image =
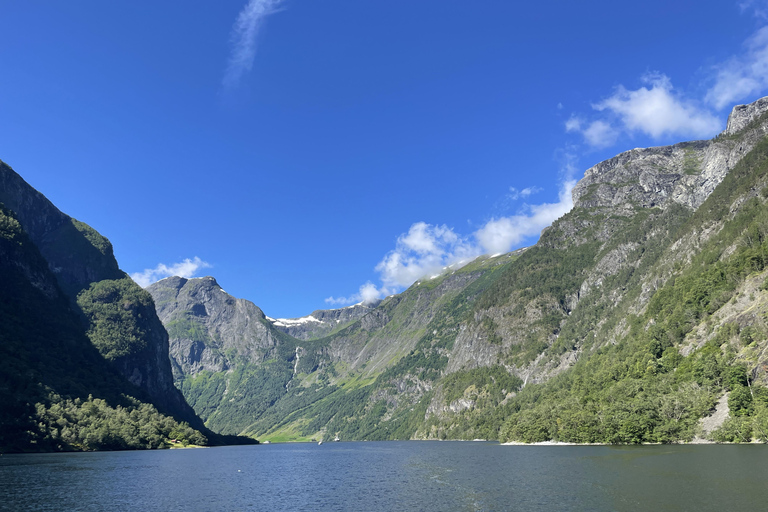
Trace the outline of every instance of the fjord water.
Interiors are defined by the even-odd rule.
[[[175,511],[379,511],[606,510],[714,510],[763,509],[768,498],[768,446],[652,446],[630,447],[581,446],[508,446],[479,442],[345,442],[321,444],[288,444],[184,450],[8,455],[0,456],[0,511],[97,511],[106,510]]]

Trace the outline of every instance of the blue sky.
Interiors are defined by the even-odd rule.
[[[446,265],[535,243],[541,229],[570,208],[570,188],[589,166],[627,149],[710,137],[722,130],[732,105],[754,101],[768,92],[768,12],[765,2],[650,0],[643,3],[548,1],[538,2],[423,0],[235,0],[215,2],[109,2],[0,1],[3,36],[0,41],[0,157],[65,212],[93,226],[113,242],[120,266],[144,283],[175,272],[191,276],[213,275],[230,294],[254,301],[271,317],[290,317],[392,293]]]

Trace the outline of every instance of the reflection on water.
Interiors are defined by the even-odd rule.
[[[0,457],[0,511],[120,510],[163,511],[265,511],[294,510],[375,511],[410,510],[435,511],[556,510],[763,510],[768,499],[768,446],[649,446],[643,447],[503,446],[493,443],[428,442],[365,442],[353,443],[301,444],[235,447],[189,450],[63,454],[6,455]]]

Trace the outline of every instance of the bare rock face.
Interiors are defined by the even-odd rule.
[[[768,110],[768,97],[764,97],[750,104],[744,105],[738,105],[734,107],[728,119],[725,135],[733,135],[745,128],[749,124],[757,119]]]
[[[185,375],[194,375],[203,370],[218,372],[229,369],[236,358],[244,358],[247,362],[260,363],[278,343],[274,330],[260,309],[249,301],[232,297],[221,288],[213,277],[187,279],[179,277],[171,277],[153,284],[146,289],[154,299],[158,315],[170,334],[170,357]]]
[[[56,276],[62,289],[71,297],[93,282],[108,279],[119,279],[125,276],[114,257],[112,245],[107,239],[85,224],[73,219],[62,212],[41,193],[33,188],[8,166],[0,160],[0,202],[15,213],[30,237],[48,262],[49,267]]]
[[[288,377],[272,388],[308,403],[312,392],[353,382],[356,393],[370,392],[356,412],[339,412],[350,404],[330,393],[322,411],[346,416],[335,428],[388,421],[401,413],[416,414],[414,405],[424,406],[425,422],[435,415],[445,428],[453,426],[458,416],[501,404],[515,394],[512,390],[465,392],[461,397],[444,391],[467,376],[514,374],[524,385],[543,383],[603,347],[626,340],[632,315],[642,311],[655,291],[668,281],[674,264],[682,268],[716,227],[704,226],[678,239],[696,211],[730,172],[768,133],[768,98],[733,110],[726,131],[714,139],[628,151],[590,168],[573,190],[574,208],[545,231],[536,246],[517,253],[472,263],[457,272],[447,271],[435,280],[425,280],[373,307],[358,305],[337,310],[320,310],[301,318],[271,319],[252,304],[226,295],[212,278],[193,279],[169,278],[150,287],[160,316],[171,335],[171,357],[187,376],[205,370],[224,372],[243,361],[262,368],[275,364]],[[217,407],[227,407],[238,395],[231,382],[216,389],[225,398]],[[298,429],[305,419],[288,400],[278,407],[281,417],[298,412],[294,425]],[[754,312],[733,320],[747,327],[763,317]],[[758,294],[757,287],[743,296]]]
[[[751,104],[735,106],[729,118],[727,127],[721,136],[709,141],[684,142],[670,146],[633,149],[596,165],[586,171],[584,177],[573,190],[574,207],[591,208],[630,209],[637,208],[665,208],[674,203],[693,209],[701,205],[732,167],[768,133],[768,121],[762,117],[768,109],[768,97]],[[738,133],[738,141],[734,136]]]

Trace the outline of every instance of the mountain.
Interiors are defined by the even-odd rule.
[[[734,108],[725,131],[714,139],[628,151],[590,168],[573,190],[574,208],[544,231],[536,246],[498,257],[486,257],[420,281],[402,293],[346,317],[343,309],[287,321],[268,318],[254,304],[228,296],[212,279],[167,279],[149,287],[170,335],[177,386],[211,429],[283,441],[338,436],[343,439],[475,439],[625,443],[689,441],[701,437],[732,441],[768,438],[768,392],[765,387],[768,349],[768,98]]]
[[[498,272],[524,251],[519,251],[501,257],[480,259],[459,269],[447,269],[443,275],[422,282],[403,293],[386,299],[374,307],[360,306],[316,313],[311,316],[339,326],[324,337],[302,340],[284,333],[287,321],[268,318],[253,303],[228,296],[212,277],[192,279],[167,278],[148,287],[171,338],[171,356],[179,385],[188,401],[211,429],[230,434],[260,435],[271,432],[270,439],[309,439],[318,435],[325,425],[298,428],[292,421],[305,422],[297,408],[309,414],[332,412],[341,402],[365,408],[369,397],[382,387],[371,385],[386,371],[393,372],[393,363],[412,366],[425,363],[424,353],[418,349],[430,340],[444,333],[455,333],[459,318]],[[431,390],[435,369],[427,369],[429,380],[401,381],[403,393],[415,383],[418,397]],[[444,364],[446,348],[439,348],[440,353],[429,354],[428,365]],[[344,438],[364,438],[362,434],[336,429]],[[408,406],[408,416],[416,417]]]
[[[354,321],[363,317],[373,308],[380,304],[381,300],[375,300],[370,302],[357,304],[339,309],[317,310],[307,316],[298,318],[282,318],[276,319],[268,318],[274,327],[300,340],[309,340],[323,337],[345,327]]]
[[[0,162],[0,319],[3,327],[0,331],[0,400],[3,404],[0,420],[0,450],[51,450],[161,447],[169,437],[207,444],[203,424],[175,387],[168,357],[168,336],[155,312],[151,297],[118,268],[110,242],[87,225],[65,215],[4,163]]]

